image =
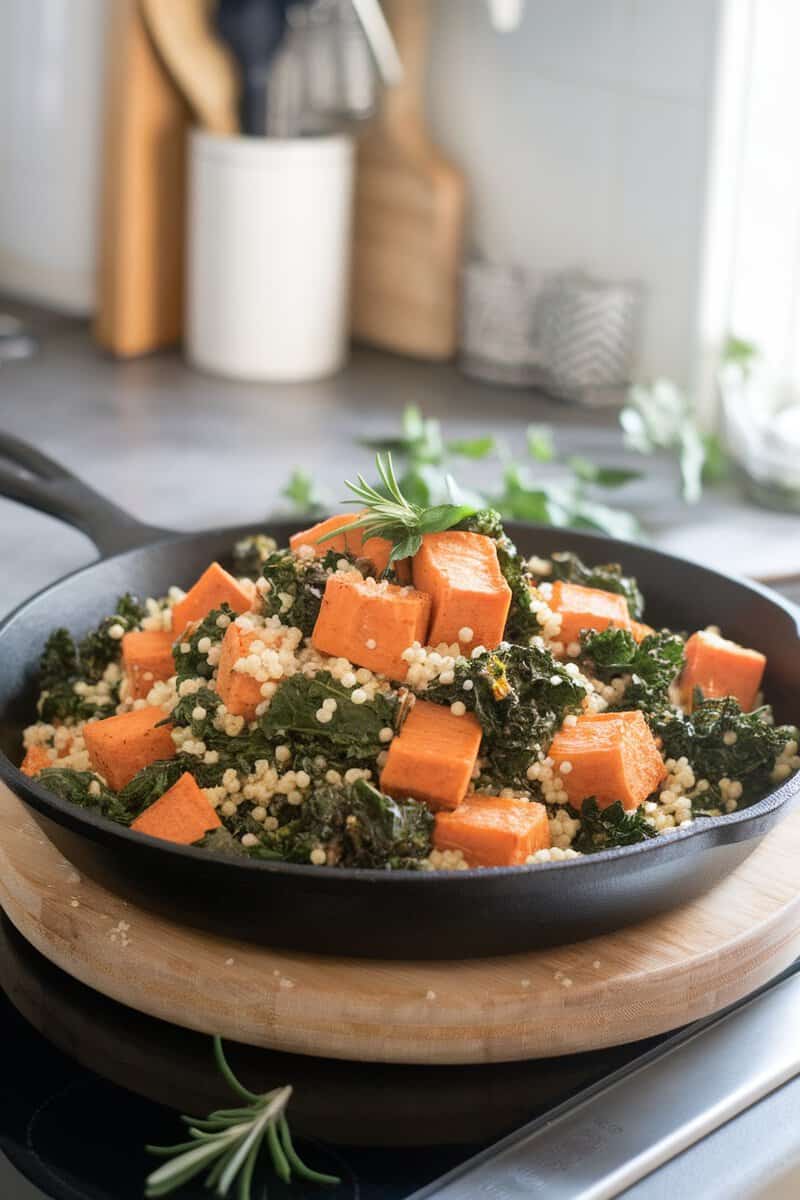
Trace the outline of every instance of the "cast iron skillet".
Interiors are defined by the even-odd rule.
[[[391,958],[456,958],[499,954],[581,939],[657,914],[705,892],[749,855],[800,792],[800,777],[790,780],[749,809],[716,819],[705,819],[672,835],[564,863],[453,873],[359,871],[228,859],[146,838],[60,800],[17,770],[22,728],[34,718],[37,660],[48,632],[59,624],[81,633],[109,612],[123,590],[158,597],[173,583],[188,587],[212,559],[226,560],[234,540],[254,530],[249,526],[182,535],[143,525],[31,447],[8,437],[0,437],[0,452],[13,466],[0,466],[0,493],[67,521],[89,534],[104,558],[46,588],[17,609],[0,627],[0,725],[2,737],[0,776],[31,811],[45,833],[80,870],[144,904],[200,926],[298,950]],[[509,533],[526,554],[572,549],[590,563],[619,559],[638,580],[648,600],[648,621],[689,631],[716,622],[732,637],[767,653],[769,663],[765,687],[779,720],[797,720],[796,692],[800,681],[800,633],[796,611],[769,590],[647,548],[580,532],[509,524]],[[262,524],[283,544],[299,522],[278,520]]]

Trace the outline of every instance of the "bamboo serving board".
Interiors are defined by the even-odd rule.
[[[94,989],[141,1011],[185,1027],[258,1046],[309,1055],[375,1062],[475,1064],[551,1057],[629,1042],[673,1029],[737,1001],[774,976],[800,954],[800,894],[796,867],[800,856],[800,810],[793,812],[732,875],[706,896],[667,915],[590,941],[516,956],[440,964],[349,960],[267,949],[174,924],[126,902],[77,873],[46,838],[16,798],[0,784],[0,902],[18,931],[53,963]]]

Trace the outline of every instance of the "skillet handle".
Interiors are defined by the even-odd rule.
[[[173,532],[142,523],[112,502],[95,491],[60,464],[24,441],[5,433],[0,433],[0,495],[53,516],[79,529],[87,535],[104,557],[153,542]]]

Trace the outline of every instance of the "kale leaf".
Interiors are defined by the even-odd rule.
[[[572,844],[572,848],[584,854],[591,854],[605,849],[631,845],[657,836],[656,830],[646,821],[643,806],[627,812],[619,801],[601,809],[593,796],[583,801],[581,812],[571,809],[572,815],[581,819],[581,827]]]
[[[183,764],[182,770],[190,770],[202,787],[217,786],[228,768],[244,774],[253,772],[256,760],[272,758],[272,744],[258,726],[245,726],[239,734],[232,736],[216,726],[215,719],[222,699],[208,687],[201,687],[195,692],[179,698],[171,714],[163,723],[190,729],[193,739],[203,741],[207,751],[216,751],[219,760],[213,764],[206,763],[194,755],[180,755],[179,759]],[[204,709],[205,716],[198,718],[193,715],[197,708]]]
[[[96,775],[91,772],[53,767],[42,770],[37,776],[37,781],[48,790],[65,800],[122,824],[129,824],[136,814],[131,812],[122,797],[109,790]],[[92,795],[88,789],[95,782],[100,789],[98,795]]]
[[[338,683],[328,671],[322,671],[312,678],[297,673],[280,684],[259,724],[262,732],[268,739],[287,737],[302,753],[313,754],[317,753],[343,761],[373,766],[375,757],[384,747],[380,740],[380,731],[386,727],[393,727],[397,702],[396,697],[379,693],[362,704],[355,704],[351,697],[355,688],[348,689]],[[330,721],[322,724],[316,716],[326,700],[334,700],[337,704]]]
[[[121,639],[111,637],[109,630],[116,625],[120,625],[126,633],[137,627],[145,615],[145,610],[136,597],[127,592],[118,599],[113,613],[100,622],[97,629],[86,635],[79,643],[78,650],[80,660],[81,674],[90,682],[96,682],[101,679],[106,668],[110,663],[118,661],[121,654]]]
[[[263,597],[263,611],[265,616],[278,615],[284,623],[300,629],[306,637],[311,635],[318,616],[328,578],[342,558],[355,565],[354,556],[330,549],[322,558],[299,558],[288,550],[279,550],[269,555],[261,567],[260,573],[270,586]]]
[[[435,684],[422,693],[426,700],[447,705],[459,700],[478,718],[484,733],[481,755],[488,763],[482,783],[495,783],[499,786],[529,786],[526,772],[536,748],[547,744],[567,713],[580,711],[586,690],[546,649],[503,643],[494,651],[487,651],[473,658],[457,660],[454,684]],[[473,685],[465,690],[465,682]]]
[[[237,613],[224,601],[220,608],[214,609],[200,622],[188,637],[183,636],[180,641],[174,643],[172,652],[176,670],[178,688],[183,680],[199,678],[211,679],[215,668],[208,661],[208,651],[200,651],[199,644],[202,639],[208,638],[213,646],[221,642],[228,626],[218,624],[219,617],[227,617],[229,623],[235,619]],[[185,651],[181,648],[186,645],[190,648]]]
[[[639,709],[646,713],[653,713],[669,704],[669,687],[682,670],[684,663],[684,643],[680,637],[665,631],[646,636],[638,645],[629,630],[609,628],[601,632],[586,631],[581,635],[582,659],[593,675],[605,682],[617,677],[630,675],[630,681],[621,700],[612,707],[616,711]]]
[[[420,860],[430,852],[434,818],[425,804],[415,800],[398,801],[381,793],[363,779],[345,787],[321,787],[309,792],[302,805],[292,810],[293,818],[273,832],[262,836],[262,844],[252,852],[254,857],[271,858],[308,863],[312,850],[321,846],[327,850],[332,864],[347,867],[418,867]]]
[[[154,761],[143,768],[119,792],[119,800],[133,820],[174,785],[187,768],[184,761],[178,758]]]
[[[623,595],[627,601],[630,617],[634,620],[641,620],[644,613],[644,598],[634,578],[623,575],[619,564],[610,563],[589,567],[575,554],[566,551],[553,553],[550,557],[551,570],[546,574],[535,576],[538,582],[558,580],[562,580]]]
[[[742,783],[743,792],[739,807],[752,803],[770,790],[772,769],[787,743],[798,738],[797,730],[792,726],[776,726],[770,723],[771,710],[768,705],[745,714],[734,697],[701,699],[697,696],[691,715],[668,709],[651,721],[652,731],[662,739],[662,753],[665,759],[687,758],[697,780],[707,779],[712,787],[695,798],[692,809],[699,815],[706,810],[718,807],[720,798],[719,781],[724,778]]]
[[[127,593],[118,599],[114,613],[102,620],[96,629],[87,634],[78,645],[66,629],[58,628],[49,635],[40,659],[39,672],[40,696],[38,704],[39,715],[45,721],[84,720],[94,717],[110,715],[118,703],[119,686],[110,686],[107,695],[89,699],[75,691],[75,683],[97,684],[101,679],[108,665],[119,660],[121,653],[121,639],[111,637],[109,631],[113,625],[121,625],[125,632],[135,628],[143,618],[145,611],[136,598]]]

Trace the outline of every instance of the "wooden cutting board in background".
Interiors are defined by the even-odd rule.
[[[98,296],[94,335],[100,345],[122,358],[145,353],[177,341],[182,331],[183,299],[186,131],[189,123],[189,111],[152,46],[137,0],[114,0],[107,80]]]
[[[355,209],[352,293],[352,331],[356,338],[391,350],[433,360],[451,358],[456,348],[458,317],[458,282],[465,208],[465,179],[432,142],[426,130],[423,105],[425,63],[428,32],[428,0],[383,0],[386,15],[397,43],[404,70],[404,82],[384,93],[379,113],[359,140]]]

